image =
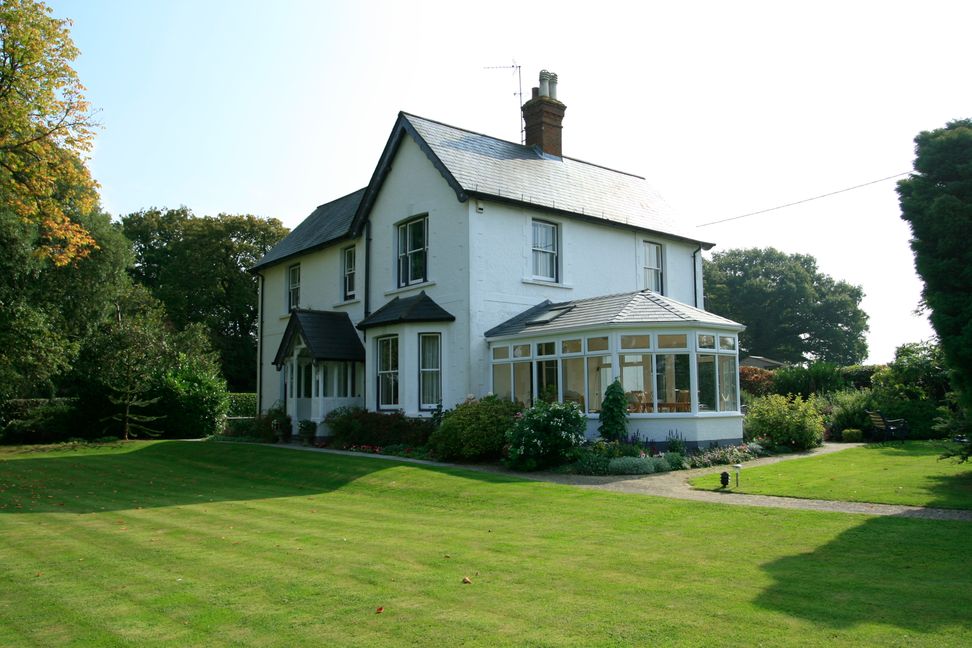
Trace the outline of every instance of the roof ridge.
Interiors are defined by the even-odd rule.
[[[407,118],[415,118],[449,128],[515,146],[521,147],[526,150],[537,151],[538,147],[515,142],[469,129],[452,125],[441,121],[425,117],[404,111],[399,112]],[[637,174],[605,166],[570,156],[554,156],[581,164],[625,175],[642,180],[646,180],[646,178]],[[543,155],[542,148],[538,152]]]

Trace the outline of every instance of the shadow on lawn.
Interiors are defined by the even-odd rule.
[[[972,549],[972,526],[969,522],[919,519],[908,519],[914,514],[905,513],[895,516],[873,517],[839,535],[813,552],[785,557],[764,565],[763,569],[775,580],[775,584],[763,591],[755,600],[756,605],[834,628],[844,628],[863,623],[886,624],[913,631],[957,625],[972,629],[972,619],[966,613],[972,606],[972,570],[967,559]],[[964,481],[972,488],[967,474],[951,477],[936,477],[932,489],[938,498],[928,505],[933,508],[952,508],[956,480]],[[885,446],[881,452],[916,453],[915,449]]]
[[[366,457],[350,457],[245,444],[167,441],[148,445],[131,451],[89,454],[25,457],[0,462],[0,513],[56,512],[85,513],[184,505],[223,501],[249,500],[317,494],[337,490],[367,475],[402,466],[460,475],[466,478],[493,483],[520,482],[517,477],[379,460]]]

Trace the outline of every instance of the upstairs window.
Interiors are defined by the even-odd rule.
[[[537,279],[554,282],[559,281],[559,271],[558,228],[557,224],[535,220],[532,223],[532,252],[533,276]]]
[[[400,224],[398,228],[398,286],[403,287],[413,284],[427,281],[427,269],[428,243],[427,238],[428,220],[426,216]]]
[[[654,242],[645,241],[645,263],[644,267],[645,277],[645,288],[664,295],[663,278],[663,252],[662,245]]]
[[[355,298],[355,247],[348,247],[343,250],[343,290],[344,300],[350,300]]]
[[[288,296],[287,307],[289,312],[300,307],[300,265],[296,264],[288,267]]]

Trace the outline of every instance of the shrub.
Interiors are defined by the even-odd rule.
[[[841,432],[847,428],[868,429],[872,426],[867,410],[874,409],[871,389],[847,389],[829,394],[821,400],[821,406],[827,426],[835,438],[840,438]]]
[[[18,399],[14,401],[8,401],[3,404],[3,417],[0,421],[0,441],[4,444],[45,444],[62,442],[78,437],[92,438],[96,435],[94,430],[79,430],[76,399]]]
[[[863,441],[863,434],[862,430],[854,428],[847,428],[841,431],[841,440],[850,443],[857,443]]]
[[[655,464],[653,459],[649,457],[634,457],[626,456],[614,458],[609,460],[608,469],[608,474],[625,475],[650,474],[655,472]]]
[[[230,437],[237,439],[241,439],[258,438],[257,422],[257,418],[240,418],[227,420],[223,434],[220,436]]]
[[[443,415],[441,424],[430,436],[428,442],[432,454],[442,460],[462,459],[472,461],[491,461],[500,459],[506,440],[506,431],[512,426],[515,415],[523,409],[519,404],[490,395],[478,400],[471,400],[463,403]]]
[[[243,392],[241,393],[229,393],[228,396],[229,403],[227,415],[237,417],[252,417],[257,415],[257,396],[255,392]]]
[[[282,403],[278,402],[267,410],[267,412],[256,417],[253,426],[254,433],[256,437],[266,442],[272,442],[277,440],[278,430],[282,441],[289,441],[291,433],[291,417],[286,414]]]
[[[600,424],[598,430],[601,437],[609,441],[615,441],[626,437],[627,431],[628,403],[624,390],[619,380],[615,380],[606,388],[599,415]]]
[[[671,470],[683,470],[686,466],[686,461],[683,454],[675,452],[666,452],[664,458]]]
[[[298,431],[301,443],[305,445],[311,445],[316,437],[317,431],[317,425],[313,420],[304,419],[298,422]]]
[[[579,455],[573,466],[574,470],[577,474],[588,475],[604,475],[608,474],[611,459],[593,452],[588,449],[584,449]]]
[[[669,455],[665,454],[667,455],[650,458],[653,464],[654,472],[667,472],[673,469],[667,457]],[[678,453],[673,453],[677,456],[679,456]]]
[[[739,366],[740,384],[740,388],[752,395],[757,396],[762,396],[771,393],[773,380],[773,372],[769,370],[757,367]]]
[[[432,423],[428,419],[408,418],[402,412],[386,413],[372,412],[354,407],[346,407],[333,410],[325,417],[325,423],[331,433],[331,444],[337,447],[364,446],[374,446],[383,447],[387,445],[400,444],[419,446],[428,444],[432,429]]]
[[[798,395],[788,396],[774,394],[754,400],[746,416],[747,435],[755,439],[766,439],[774,446],[785,446],[794,450],[804,450],[821,444],[824,430],[823,417],[817,409],[814,397],[804,399]]]
[[[152,408],[152,414],[160,417],[151,423],[165,438],[198,438],[222,433],[229,404],[229,399],[225,380],[216,367],[186,355],[181,355],[177,365],[163,376],[157,393],[158,401],[156,406]]]
[[[847,386],[857,389],[869,389],[872,385],[872,377],[875,372],[885,365],[851,365],[839,368],[840,373]]]
[[[754,459],[759,455],[746,444],[738,446],[730,446],[716,447],[693,454],[686,459],[691,468],[705,468],[717,465],[728,465],[740,463]]]
[[[644,450],[639,446],[634,444],[617,441],[610,441],[598,440],[589,446],[589,449],[596,454],[603,456],[609,459],[621,457],[639,457],[645,454]]]
[[[676,430],[675,432],[669,431],[666,440],[666,452],[670,452],[682,455],[686,455],[687,447],[684,439]]]
[[[547,403],[539,400],[534,406],[517,416],[512,427],[507,432],[508,445],[506,463],[515,470],[535,470],[565,463],[572,453],[583,441],[586,420],[576,403]]]
[[[774,371],[772,385],[772,393],[780,395],[800,395],[805,399],[815,394],[822,394],[839,390],[844,387],[844,381],[839,369],[834,363],[816,362],[807,367],[795,366],[782,367]]]

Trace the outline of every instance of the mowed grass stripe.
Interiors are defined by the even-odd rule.
[[[0,513],[0,644],[20,645],[25,635],[44,645],[424,645],[446,643],[474,645],[693,645],[734,642],[749,645],[957,645],[967,633],[969,525],[710,505],[608,493],[453,470],[226,444],[154,443],[132,452],[43,457],[33,468],[36,513]],[[139,474],[146,478],[99,500],[103,513],[81,498],[55,512],[45,495],[66,495],[44,471],[77,489],[97,490],[84,475]],[[0,484],[10,482],[20,459],[0,462]],[[148,483],[168,473],[170,487],[163,492]],[[95,570],[87,572],[70,561],[79,556]],[[47,578],[32,580],[31,570],[46,572]],[[88,459],[97,459],[97,470],[84,469]],[[0,493],[0,503],[10,502],[10,490]]]

